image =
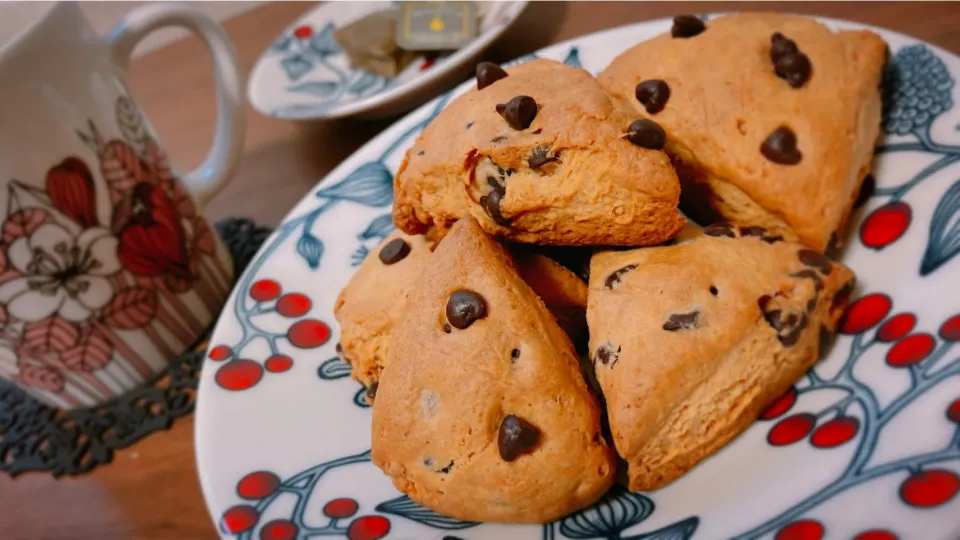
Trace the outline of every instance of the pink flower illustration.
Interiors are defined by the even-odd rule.
[[[60,374],[52,368],[45,366],[40,366],[28,364],[20,364],[20,372],[17,378],[18,382],[41,389],[56,392],[62,391],[64,387],[64,380],[61,374]]]

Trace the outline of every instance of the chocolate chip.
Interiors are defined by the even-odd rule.
[[[778,340],[785,346],[791,347],[796,344],[802,332],[807,327],[808,319],[806,313],[803,313],[800,318],[799,323],[790,326],[789,330],[785,334],[781,333],[778,333]]]
[[[490,142],[495,143],[501,142],[506,140],[509,138],[506,136],[498,136],[493,138]]]
[[[663,330],[674,332],[682,330],[689,330],[699,328],[700,324],[700,312],[696,310],[686,313],[679,313],[671,314],[663,325]]]
[[[678,15],[673,20],[673,25],[671,29],[671,35],[675,38],[686,38],[693,37],[702,33],[705,29],[705,25],[698,17],[690,15]]]
[[[802,52],[794,53],[781,56],[776,62],[774,67],[776,75],[786,80],[791,87],[796,88],[801,88],[809,79],[811,72],[811,64],[809,58]]]
[[[450,324],[445,323],[443,326],[443,331],[448,334],[452,332],[452,328]]]
[[[378,255],[381,262],[386,265],[392,265],[404,259],[410,253],[410,246],[401,238],[395,238],[385,245],[380,251]]]
[[[510,462],[516,459],[520,454],[527,453],[534,449],[539,442],[540,434],[538,429],[525,420],[514,415],[508,415],[503,420],[499,428],[498,441],[498,448],[500,456],[505,462]]]
[[[520,350],[516,348],[513,348],[511,352],[511,360],[512,362],[517,360],[520,356]]]
[[[855,287],[855,280],[851,280],[843,285],[835,294],[831,304],[831,311],[839,307],[846,305]]]
[[[342,355],[344,351],[342,346],[340,342],[337,342],[335,348],[336,354],[338,355]]]
[[[536,134],[541,134],[542,132],[542,128],[538,128],[531,133]]]
[[[827,245],[823,253],[828,257],[832,259],[837,259],[840,249],[840,242],[838,233],[836,231],[832,232]]]
[[[617,363],[621,349],[618,345],[614,350],[614,345],[608,341],[598,346],[594,360],[594,363],[599,362],[605,366],[609,366],[611,368]]]
[[[618,287],[622,280],[624,275],[634,270],[637,266],[636,264],[632,264],[623,267],[615,271],[608,276],[605,281],[605,287],[612,290]]]
[[[709,289],[710,293],[714,296],[718,296],[718,290],[716,286],[712,285],[711,285]]]
[[[771,236],[765,236],[761,239],[765,242],[772,244],[783,240],[783,237],[779,235],[775,235]]]
[[[497,190],[493,190],[488,195],[480,197],[479,202],[486,212],[499,226],[510,226],[510,220],[505,218],[502,214],[500,207],[503,192]]]
[[[832,264],[829,258],[819,252],[809,249],[802,249],[797,252],[798,259],[805,265],[816,269],[825,275],[829,275],[832,269]]]
[[[713,237],[726,237],[735,238],[736,234],[730,224],[723,222],[708,225],[703,231],[705,235]]]
[[[488,86],[499,80],[507,77],[509,75],[499,66],[490,62],[482,62],[476,65],[476,72],[477,86],[478,90],[482,90]]]
[[[427,457],[428,458],[423,458],[422,462],[425,467],[431,467],[435,461],[431,458]]]
[[[670,96],[670,88],[665,81],[658,79],[653,79],[640,82],[636,87],[635,92],[636,99],[643,105],[649,114],[655,114],[663,110]]]
[[[454,292],[450,297],[446,306],[446,316],[450,324],[457,329],[464,329],[470,326],[474,321],[485,318],[487,314],[487,306],[483,297],[477,293],[466,289],[461,289]]]
[[[795,135],[791,129],[785,126],[781,126],[768,136],[761,146],[761,153],[772,162],[784,165],[795,165],[801,161],[802,156],[797,147],[797,140]]]
[[[538,106],[535,100],[529,96],[521,95],[513,98],[505,104],[496,104],[496,110],[513,129],[518,130],[522,130],[528,128],[535,118],[538,111]]]
[[[367,389],[365,394],[367,399],[372,402],[375,398],[378,388],[378,381],[374,380]]]
[[[739,230],[741,236],[747,236],[760,237],[760,238],[765,237],[766,231],[763,227],[755,226],[749,226],[747,227],[741,227]]]
[[[809,279],[813,281],[814,283],[815,290],[819,292],[824,288],[823,280],[818,273],[810,269],[806,269],[790,274],[791,277]]]
[[[799,50],[795,42],[776,31],[771,37],[771,43],[770,56],[772,64],[776,64],[784,55],[795,54],[799,52]]]
[[[763,311],[764,318],[770,327],[779,332],[784,326],[786,321],[782,317],[783,315],[781,309],[776,309],[768,311]]]
[[[875,191],[876,185],[875,177],[871,174],[867,174],[862,181],[858,195],[858,196],[852,208],[858,208],[863,206],[868,201]]]
[[[465,129],[468,130],[476,123],[472,121],[466,124]]]
[[[665,132],[661,126],[652,120],[646,119],[635,120],[628,128],[627,140],[637,146],[644,148],[655,150],[659,150],[663,149],[666,138]]]
[[[417,156],[421,156],[425,155],[425,151],[421,150],[417,152]]]
[[[454,466],[454,462],[452,459],[447,466],[444,467],[437,470],[436,472],[443,474],[448,474]]]
[[[550,155],[551,147],[547,146],[540,146],[535,147],[528,159],[528,166],[532,169],[536,169],[547,163],[551,162],[557,159],[556,156]]]

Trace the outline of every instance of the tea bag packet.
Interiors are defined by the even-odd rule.
[[[476,37],[478,25],[477,5],[473,2],[403,2],[401,6],[397,24],[397,42],[403,49],[415,51],[452,51],[460,48]]]
[[[352,66],[383,77],[394,77],[415,59],[416,53],[399,47],[396,39],[397,13],[394,9],[371,14],[337,30],[334,34],[335,39],[347,56]]]

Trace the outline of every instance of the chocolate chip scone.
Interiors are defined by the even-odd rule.
[[[352,377],[369,389],[374,388],[381,369],[386,360],[392,329],[403,310],[408,293],[423,269],[432,252],[434,245],[421,235],[414,236],[397,231],[390,235],[376,248],[370,252],[339,296],[334,307],[334,314],[341,327],[339,354],[350,364]]]
[[[597,254],[592,259],[587,315],[590,332],[590,346],[597,378],[604,394],[615,447],[628,464],[629,489],[636,491],[660,488],[680,476],[745,430],[766,404],[785,392],[817,359],[824,339],[833,335],[855,283],[852,271],[803,245],[779,241],[760,227],[739,229],[717,224],[677,245]]]
[[[719,17],[703,23],[693,17],[678,17],[671,32],[637,45],[617,57],[597,78],[619,106],[657,122],[666,132],[666,150],[675,161],[682,186],[681,208],[693,219],[705,224],[720,219],[738,224],[762,226],[790,241],[799,240],[821,252],[840,238],[863,179],[868,172],[879,127],[881,107],[880,80],[886,52],[884,40],[869,31],[832,31],[815,20],[791,15],[746,13]]]
[[[372,461],[393,479],[394,485],[415,501],[442,514],[464,520],[537,523],[548,522],[593,502],[611,486],[615,468],[613,454],[601,435],[600,408],[585,384],[572,344],[533,290],[522,280],[505,250],[483,232],[476,220],[468,217],[458,221],[439,246],[409,296],[407,308],[396,326],[372,411]]]
[[[341,327],[339,354],[350,365],[353,378],[368,388],[368,397],[373,398],[380,372],[385,364],[392,330],[404,308],[408,294],[425,266],[435,245],[422,235],[408,235],[396,230],[367,256],[347,285],[341,292],[334,307],[334,314]],[[576,343],[585,342],[586,330],[586,283],[565,267],[540,254],[517,252],[514,261],[522,277],[541,298],[562,327]]]
[[[598,84],[586,71],[542,58],[503,70],[492,64],[482,64],[478,70],[478,87],[453,100],[427,127],[407,154],[395,178],[394,218],[398,228],[413,234],[448,228],[460,217],[474,216],[487,233],[525,243],[573,245],[586,244],[627,245],[651,245],[667,240],[683,226],[684,221],[677,211],[680,191],[676,175],[662,149],[662,132],[648,125],[634,125],[637,116],[615,108]]]

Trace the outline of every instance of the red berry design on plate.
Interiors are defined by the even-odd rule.
[[[222,387],[228,390],[237,391],[245,390],[257,384],[262,377],[263,373],[263,369],[257,362],[247,359],[238,359],[229,362],[220,367],[216,373],[215,378],[216,382]]]
[[[855,536],[853,540],[899,540],[899,537],[895,534],[886,530],[875,529],[862,532],[856,536]]]
[[[914,473],[903,482],[900,487],[900,497],[908,505],[919,508],[929,508],[941,505],[952,499],[957,493],[960,488],[960,479],[955,472],[941,469],[933,469]]]
[[[292,345],[301,348],[313,348],[321,346],[329,340],[330,334],[330,329],[326,324],[318,320],[312,319],[300,321],[291,326],[286,336]]]
[[[929,355],[934,349],[936,342],[934,338],[930,334],[922,333],[917,333],[906,337],[897,342],[887,353],[886,357],[886,361],[890,366],[897,367],[908,367],[921,361]]]
[[[887,295],[880,293],[873,293],[862,297],[851,304],[844,315],[840,330],[844,334],[858,334],[880,323],[887,315],[892,307],[892,302]]]
[[[770,420],[779,417],[788,411],[794,404],[796,400],[797,394],[795,387],[791,386],[786,392],[770,404],[760,413],[759,418],[763,420]]]
[[[296,28],[293,32],[294,36],[300,39],[306,39],[310,38],[313,34],[313,30],[310,26],[304,25]]]
[[[774,446],[784,446],[792,444],[805,438],[812,430],[816,423],[816,417],[808,413],[798,413],[785,418],[773,426],[769,432],[767,439],[769,443]]]
[[[879,250],[898,240],[906,231],[910,225],[912,214],[910,206],[901,201],[895,201],[878,208],[871,213],[864,221],[860,230],[860,238],[865,246]]]
[[[859,421],[856,417],[848,416],[839,416],[821,425],[816,429],[811,437],[811,444],[818,448],[833,448],[841,445],[849,441],[857,434],[859,427]]]
[[[774,540],[819,540],[823,538],[825,530],[822,524],[814,520],[799,520],[788,524],[778,531]]]
[[[330,501],[324,506],[323,511],[324,515],[331,518],[347,518],[353,516],[358,510],[358,503],[354,500],[350,498],[339,498]]]
[[[266,471],[257,471],[248,474],[239,481],[237,487],[237,493],[242,498],[250,500],[257,500],[268,496],[274,493],[280,485],[280,479],[273,473]]]
[[[238,534],[254,527],[259,519],[259,514],[253,506],[243,504],[234,506],[225,511],[222,516],[220,522],[220,527],[225,533],[232,534]]]
[[[223,345],[219,345],[210,349],[208,353],[208,357],[212,360],[217,361],[222,361],[227,359],[232,356],[232,351],[230,347]]]
[[[947,419],[955,423],[960,424],[960,398],[956,398],[948,407],[946,413]]]
[[[293,364],[293,360],[289,356],[277,354],[270,357],[266,360],[264,365],[267,371],[273,373],[281,373],[290,369]]]
[[[951,318],[944,322],[939,331],[940,338],[952,342],[960,341],[960,314],[958,314],[951,317]]]
[[[360,517],[354,520],[350,525],[347,531],[347,538],[350,540],[378,540],[386,536],[389,532],[390,528],[390,524],[389,520],[381,516],[372,515]]]
[[[916,316],[911,313],[902,313],[892,317],[882,324],[877,332],[877,339],[882,342],[893,342],[908,334],[915,326],[917,321]]]
[[[430,58],[425,60],[418,70],[423,71],[425,71],[431,67],[435,64],[436,60],[435,58]]]
[[[260,535],[261,540],[292,540],[297,537],[298,527],[292,522],[285,519],[277,519],[267,523],[261,528]]]
[[[291,318],[301,316],[307,313],[310,309],[312,304],[309,298],[305,295],[298,293],[289,293],[281,297],[278,302],[276,308],[280,315]]]
[[[280,285],[275,280],[264,279],[256,282],[251,286],[250,295],[253,299],[259,302],[269,301],[275,299],[280,295],[282,290]]]

